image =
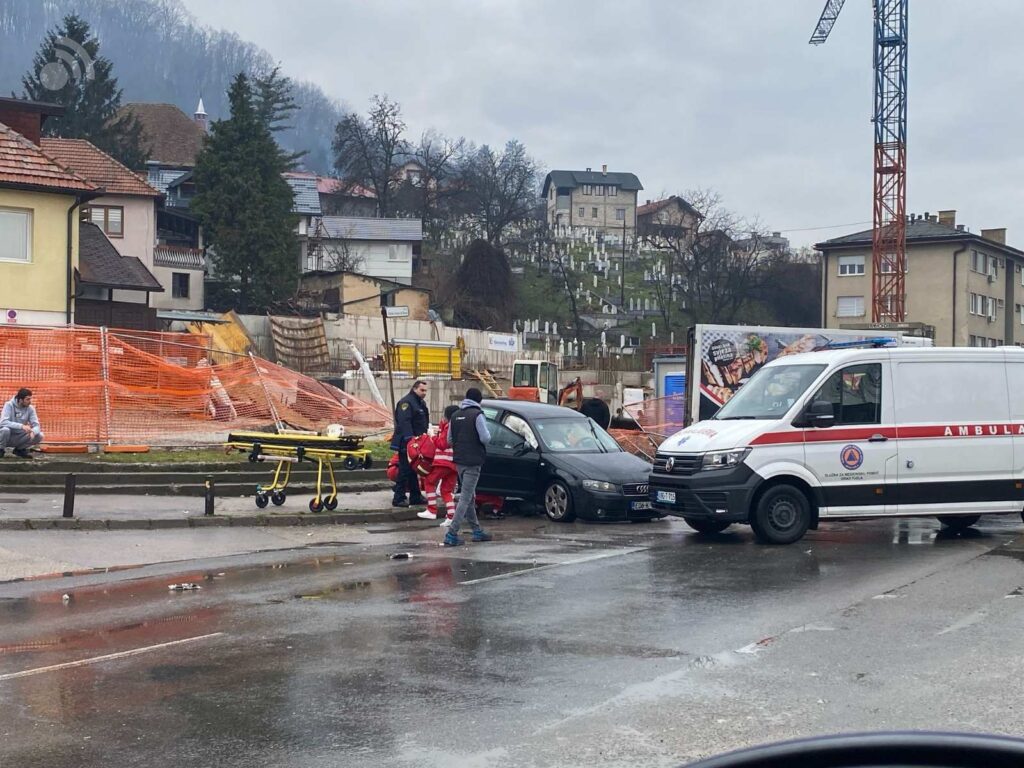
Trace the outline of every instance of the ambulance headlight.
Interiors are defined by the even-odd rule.
[[[750,447],[725,451],[720,451],[710,452],[704,455],[701,466],[701,470],[729,469],[741,464],[750,451]]]

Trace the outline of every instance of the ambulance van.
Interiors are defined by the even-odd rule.
[[[792,544],[821,521],[936,515],[945,527],[965,530],[985,514],[1024,513],[1024,348],[915,348],[878,346],[865,348],[832,349],[783,357],[764,365],[711,419],[699,422],[669,437],[658,449],[648,487],[654,508],[662,513],[681,517],[699,532],[721,532],[734,523],[750,524],[759,542]]]

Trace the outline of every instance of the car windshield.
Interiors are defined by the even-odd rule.
[[[802,396],[825,368],[824,364],[792,365],[770,366],[761,369],[721,408],[713,418],[719,420],[762,419],[776,419],[786,414]]]
[[[621,449],[614,439],[590,418],[556,418],[538,420],[532,423],[546,451],[557,453],[609,453],[620,452]]]

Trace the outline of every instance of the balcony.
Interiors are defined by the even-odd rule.
[[[206,257],[204,249],[164,245],[156,245],[154,252],[154,266],[182,269],[205,270],[206,266]]]

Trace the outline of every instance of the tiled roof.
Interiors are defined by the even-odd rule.
[[[194,167],[198,155],[202,147],[206,132],[191,118],[174,105],[162,103],[131,103],[123,106],[118,114],[129,113],[135,116],[142,126],[149,161],[173,166]]]
[[[315,175],[300,173],[285,173],[284,177],[291,188],[294,196],[293,213],[312,215],[318,215],[322,213],[319,199],[317,179]]]
[[[43,150],[66,167],[95,184],[109,194],[155,197],[161,194],[133,172],[86,140],[61,138],[42,138],[41,145]]]
[[[321,221],[330,239],[388,241],[392,242],[405,241],[418,242],[422,240],[422,221],[417,219],[372,218],[326,216]]]
[[[643,216],[652,215],[657,213],[674,202],[677,202],[684,209],[700,217],[699,212],[694,209],[692,205],[682,198],[678,196],[671,196],[662,200],[654,201],[638,207],[636,213],[638,217]]]
[[[79,258],[78,275],[81,283],[100,287],[163,292],[163,288],[159,282],[138,258],[121,255],[98,226],[88,222],[81,222],[79,232]]]
[[[543,188],[543,195],[546,196],[550,185],[553,184],[557,187],[575,188],[584,184],[589,184],[615,186],[625,191],[636,191],[644,188],[636,175],[631,173],[618,173],[614,172],[604,173],[597,171],[576,171],[554,170],[547,175]]]
[[[7,184],[23,185],[62,192],[91,192],[98,188],[81,176],[65,168],[54,159],[15,131],[0,122],[0,186]]]
[[[949,225],[921,218],[906,221],[906,238],[909,245],[915,242],[958,241],[973,241],[1020,256],[1024,254],[1021,250],[997,241],[987,239],[978,234]],[[872,247],[873,231],[871,229],[835,238],[815,244],[816,249],[822,251],[843,248]]]
[[[346,185],[339,179],[329,177],[317,176],[317,189],[320,194],[337,194],[351,197],[374,198],[377,196],[374,191],[357,184],[346,187]]]

